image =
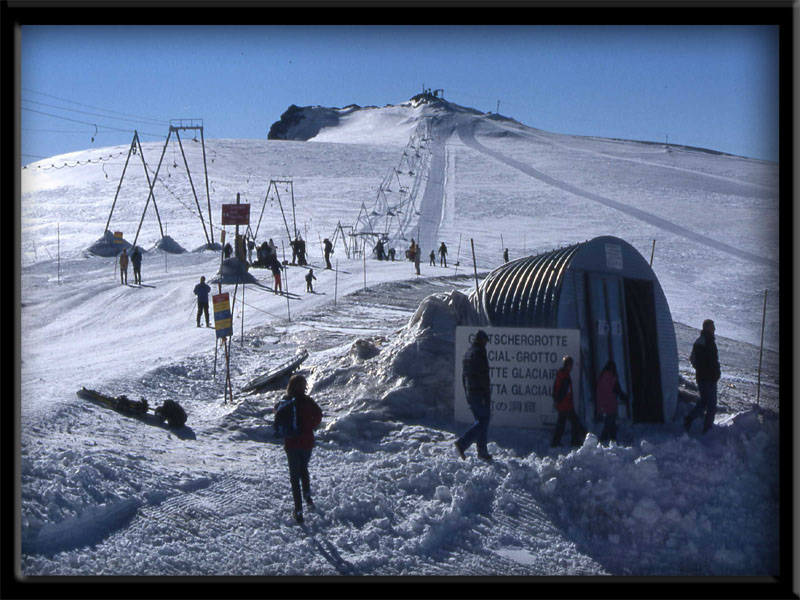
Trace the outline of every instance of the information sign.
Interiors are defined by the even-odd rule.
[[[216,338],[223,338],[231,336],[233,331],[232,326],[232,317],[230,308],[229,293],[226,292],[212,296],[214,317],[216,334]]]
[[[474,335],[481,328],[490,336],[486,348],[489,365],[492,403],[491,412],[492,425],[534,428],[553,427],[557,417],[552,400],[552,389],[557,370],[561,367],[563,355],[571,355],[574,361],[572,372],[573,396],[576,404],[579,398],[580,372],[580,331],[576,329],[544,329],[497,327],[468,327],[458,326],[456,330],[455,352],[454,409],[456,422],[474,423],[474,417],[467,403],[462,380],[462,358],[472,343]]]
[[[243,204],[223,204],[221,221],[222,225],[249,225],[250,208],[250,204]]]

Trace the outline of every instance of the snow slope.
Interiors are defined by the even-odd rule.
[[[140,156],[132,156],[109,224],[131,243],[141,220],[138,244],[144,248],[143,286],[121,286],[114,259],[89,255],[86,250],[102,236],[129,148],[92,149],[37,162],[22,170],[21,278],[21,575],[779,575],[779,443],[777,173],[775,164],[680,147],[554,134],[450,105],[406,105],[352,110],[308,141],[206,140],[213,229],[209,224],[200,143],[184,140],[191,184],[178,147],[168,147],[154,192],[164,232],[190,252],[172,255],[154,248],[162,235],[152,205],[142,219],[148,189]],[[451,442],[464,428],[452,420],[453,329],[460,321],[460,299],[474,287],[470,241],[474,240],[478,276],[498,265],[505,246],[513,258],[607,234],[625,238],[647,258],[656,239],[653,265],[671,307],[679,343],[683,400],[694,394],[688,353],[701,321],[710,316],[716,321],[723,371],[717,427],[705,436],[684,433],[679,420],[691,406],[680,401],[678,420],[661,426],[622,425],[619,445],[597,446],[597,423],[581,448],[548,448],[549,432],[489,427],[494,465],[455,457]],[[220,204],[235,202],[236,194],[251,205],[251,227],[261,214],[257,240],[273,239],[288,254],[287,230],[296,228],[308,242],[316,294],[304,292],[304,267],[288,267],[289,299],[257,286],[223,286],[236,299],[230,361],[235,403],[223,403],[225,360],[211,330],[195,327],[193,287],[202,274],[210,279],[219,271],[220,254],[202,249],[212,232],[218,243]],[[244,397],[238,388],[303,347],[311,352],[302,368],[325,415],[310,468],[317,511],[302,529],[293,523],[285,455],[271,433],[270,416],[281,386]],[[333,238],[339,224],[356,227],[364,205],[378,230],[385,226],[400,259],[411,237],[421,241],[424,256],[445,240],[450,250],[447,269],[423,265],[420,277],[408,261],[386,262],[348,254],[337,239],[335,272],[323,269],[320,239]],[[188,410],[188,428],[175,432],[120,415],[74,395],[81,386],[159,404],[172,397]],[[754,409],[764,288],[770,289],[759,411]],[[151,178],[164,144],[143,144]],[[403,206],[400,218],[386,220],[385,206]],[[272,179],[293,181],[277,187],[280,197],[266,194]],[[251,269],[263,286],[273,285],[265,270]],[[402,152],[420,152],[410,163]],[[392,186],[380,187],[397,170]]]

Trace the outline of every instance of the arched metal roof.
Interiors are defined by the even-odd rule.
[[[524,257],[502,265],[489,274],[479,287],[479,292],[471,295],[472,303],[490,326],[555,327],[556,323],[558,303],[565,273],[576,254],[587,242],[584,242],[535,256]]]

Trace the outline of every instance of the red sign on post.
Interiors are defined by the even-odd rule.
[[[250,205],[248,204],[222,204],[222,225],[249,225]]]

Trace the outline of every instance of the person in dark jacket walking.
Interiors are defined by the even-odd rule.
[[[440,266],[447,267],[446,256],[447,252],[447,248],[444,242],[441,242],[438,252],[440,256]]]
[[[557,373],[553,388],[554,406],[558,413],[557,423],[550,446],[555,447],[559,446],[567,421],[569,421],[571,430],[571,445],[576,446],[580,445],[585,435],[585,430],[581,424],[574,409],[573,396],[573,388],[570,373],[574,362],[571,356],[567,355],[562,358],[562,366]]]
[[[141,285],[141,273],[142,255],[138,247],[136,247],[133,252],[131,256],[131,261],[133,268],[135,283]]]
[[[196,319],[197,327],[201,327],[200,323],[201,315],[204,314],[207,327],[211,327],[209,320],[209,294],[211,290],[210,286],[205,283],[205,277],[201,276],[200,281],[194,288],[193,292],[197,297],[197,314]]]
[[[299,432],[296,436],[286,437],[284,441],[284,448],[287,456],[294,507],[293,516],[298,523],[303,523],[303,498],[311,511],[315,508],[311,495],[310,482],[308,467],[315,442],[314,430],[318,428],[322,419],[322,411],[318,404],[306,394],[307,382],[303,375],[295,374],[290,379],[287,387],[285,400],[294,399]]]
[[[326,269],[332,269],[330,260],[330,256],[333,252],[333,245],[329,239],[325,238],[323,241],[324,245],[324,257],[326,264]]]
[[[704,434],[712,427],[717,407],[717,383],[721,376],[721,371],[715,339],[715,325],[712,319],[706,319],[703,323],[701,333],[693,345],[690,361],[696,372],[696,378],[700,399],[698,403],[685,419],[684,423],[685,431],[689,431],[693,420],[705,412],[703,430]]]
[[[463,360],[462,381],[469,406],[475,418],[474,424],[459,438],[455,442],[456,451],[461,459],[465,459],[465,452],[475,441],[477,448],[478,457],[488,462],[493,460],[487,449],[488,428],[491,412],[491,393],[489,369],[486,347],[489,338],[485,331],[479,330],[475,334],[471,345],[464,355]]]
[[[609,360],[597,379],[595,399],[598,411],[604,421],[604,426],[599,438],[600,443],[604,443],[609,440],[616,441],[617,427],[616,423],[618,408],[618,398],[624,400],[628,397],[622,390],[619,384],[615,361]]]

